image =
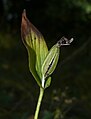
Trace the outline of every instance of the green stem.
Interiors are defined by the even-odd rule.
[[[40,88],[40,92],[38,100],[36,109],[34,117],[34,119],[38,119],[38,116],[41,104],[44,92],[44,89],[42,88]]]

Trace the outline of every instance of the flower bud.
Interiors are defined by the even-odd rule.
[[[57,44],[53,46],[50,50],[47,56],[44,61],[43,65],[42,66],[42,76],[43,74],[45,78],[52,74],[54,70],[56,67],[58,61],[59,55],[59,50],[60,50]]]
[[[69,41],[67,38],[63,37],[49,50],[47,57],[46,55],[46,57],[44,61],[41,69],[42,75],[42,87],[44,87],[45,79],[52,74],[55,69],[58,62],[60,51],[60,46],[67,45],[71,45],[69,44],[73,41],[72,37]]]

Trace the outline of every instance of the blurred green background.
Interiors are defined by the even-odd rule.
[[[28,66],[28,61],[26,48],[24,46],[21,39],[21,15],[24,8],[27,12],[27,16],[30,20],[38,29],[43,34],[49,48],[49,49],[63,36],[64,36],[70,39],[72,37],[74,38],[74,42],[70,46],[66,47],[62,47],[61,50],[59,62],[55,71],[52,76],[52,84],[45,92],[44,98],[42,104],[39,117],[41,119],[91,119],[91,0],[33,0],[0,0],[0,119],[33,119],[33,117],[36,105],[39,92],[39,88],[37,84],[29,71]]]

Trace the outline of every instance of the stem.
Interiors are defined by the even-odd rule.
[[[41,104],[44,92],[44,89],[42,88],[40,88],[40,92],[38,100],[36,109],[34,117],[34,119],[38,119],[38,116]]]

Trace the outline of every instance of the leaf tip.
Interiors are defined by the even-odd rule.
[[[29,24],[30,24],[29,20],[27,18],[26,14],[26,10],[24,8],[22,15],[21,30],[21,35],[23,40],[29,32],[30,30]]]
[[[26,16],[26,9],[24,9],[22,15]]]

